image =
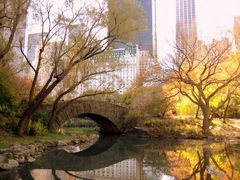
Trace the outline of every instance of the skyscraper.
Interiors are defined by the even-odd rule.
[[[147,27],[146,31],[142,32],[140,32],[137,36],[135,43],[138,45],[140,50],[146,50],[150,51],[151,54],[156,57],[157,55],[157,15],[156,11],[157,7],[157,0],[139,0],[140,5],[142,6],[146,14],[147,22]]]
[[[182,40],[189,40],[196,39],[197,37],[197,32],[196,15],[195,4],[195,0],[176,0],[176,41],[178,45]]]
[[[238,50],[240,50],[240,16],[236,16],[235,18],[234,16],[234,33],[235,45]]]
[[[147,51],[154,57],[157,57],[157,15],[156,11],[157,7],[157,2],[160,0],[136,0],[142,8],[145,13],[147,22],[147,25],[146,30],[142,31],[137,34],[135,39],[128,42],[129,44],[138,46],[140,50]],[[121,43],[116,43],[115,46],[115,48],[124,48],[125,45]],[[108,3],[115,1],[117,0],[113,0]],[[120,2],[120,4],[122,0],[117,1]],[[110,8],[112,7],[110,6],[109,6]]]
[[[41,43],[42,42],[42,38],[44,37],[41,37],[45,34],[39,33],[35,33],[31,34],[28,34],[27,41],[27,56],[30,62],[32,63],[34,62],[36,57],[37,49]]]

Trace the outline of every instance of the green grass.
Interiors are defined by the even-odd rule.
[[[10,134],[7,136],[1,137],[0,135],[0,148],[6,148],[10,146],[15,143],[24,144],[30,144],[35,142],[36,141],[51,141],[64,140],[68,140],[72,139],[78,135],[79,134],[86,134],[97,133],[95,128],[81,128],[77,127],[73,128],[72,127],[70,128],[65,128],[64,130],[65,134],[61,134],[57,132],[49,132],[41,136],[29,136],[21,137],[14,135]]]
[[[66,128],[65,129],[65,134],[73,134],[84,133],[88,133],[86,134],[96,132],[96,128],[92,127],[68,127]]]

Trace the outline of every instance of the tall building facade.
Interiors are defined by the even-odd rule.
[[[137,45],[141,51],[149,51],[149,52],[153,57],[157,57],[157,2],[159,2],[159,0],[137,0],[139,4],[142,8],[146,16],[147,24],[146,29],[143,31],[139,32],[136,36],[136,38],[130,42],[127,42],[130,44]],[[115,46],[116,49],[123,48],[125,48],[125,45],[121,43],[116,43]]]
[[[106,88],[112,89],[116,90],[120,92],[124,92],[125,91],[133,85],[136,78],[139,73],[139,59],[140,51],[137,46],[127,46],[123,48],[113,49],[110,54],[108,60],[106,58],[106,64],[103,66],[106,68],[109,61],[117,61],[120,66],[115,67],[112,72],[97,75],[96,77],[83,87],[79,87],[79,92],[83,92],[88,89],[99,90]]]
[[[234,19],[234,33],[235,45],[238,51],[239,49],[240,51],[240,16],[235,16]]]
[[[157,61],[158,57],[158,50],[157,45],[158,35],[157,31],[158,25],[158,20],[157,11],[160,0],[137,0],[139,4],[142,8],[145,13],[147,24],[146,30],[138,33],[135,39],[128,43],[128,45],[119,43],[115,43],[115,48],[112,52],[112,55],[117,55],[122,63],[124,61],[125,66],[121,69],[113,73],[112,77],[118,77],[118,80],[112,79],[104,75],[91,85],[93,88],[99,87],[99,83],[104,84],[101,82],[107,82],[113,85],[114,89],[121,89],[118,91],[123,92],[130,88],[134,85],[136,85],[136,81],[140,74],[143,74],[150,64]]]
[[[157,1],[159,0],[139,0],[139,2],[146,14],[147,22],[147,27],[146,31],[142,32],[140,32],[137,36],[136,40],[134,43],[138,45],[140,50],[148,51],[155,57],[157,57]]]
[[[106,88],[112,89],[116,90],[121,93],[126,91],[134,86],[147,86],[152,84],[150,83],[145,83],[150,79],[154,79],[155,74],[160,67],[158,66],[160,65],[156,58],[152,57],[148,50],[144,51],[139,49],[137,45],[132,46],[126,46],[123,48],[113,49],[110,54],[108,59],[106,59],[106,64],[102,67],[106,68],[109,61],[116,61],[119,65],[111,72],[98,75],[88,83],[84,84],[78,88],[78,92],[88,91],[89,89],[94,90],[100,90]]]
[[[27,39],[27,56],[30,62],[33,63],[35,60],[36,62],[36,56],[38,52],[37,51],[42,41],[43,36],[47,33],[41,34],[43,33],[34,33],[32,34],[28,34]]]
[[[195,0],[176,0],[176,40],[177,44],[181,43],[183,41],[193,40],[197,38],[197,32],[196,13],[196,7]]]

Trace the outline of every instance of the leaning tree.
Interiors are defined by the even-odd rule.
[[[54,3],[50,0],[38,2],[33,3],[34,10],[32,10],[34,16],[34,20],[40,24],[41,34],[41,40],[39,45],[37,57],[34,62],[31,61],[21,48],[27,63],[32,71],[32,83],[29,95],[28,103],[22,114],[17,127],[17,133],[22,136],[32,116],[38,109],[49,94],[53,92],[70,73],[77,68],[81,69],[84,65],[98,55],[103,53],[110,48],[117,41],[128,42],[138,32],[145,28],[145,17],[142,9],[137,0],[121,0],[123,1],[108,0],[102,1],[96,0],[76,2],[72,0],[66,0],[63,6],[56,8]],[[41,84],[41,88],[37,90],[37,84]],[[97,57],[94,61],[98,61]]]

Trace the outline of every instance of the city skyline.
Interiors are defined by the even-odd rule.
[[[214,38],[219,38],[224,36],[231,31],[232,31],[234,23],[234,17],[240,15],[240,1],[236,0],[196,0],[196,17],[198,37],[201,40],[208,43]],[[176,0],[161,0],[161,6],[159,6],[157,16],[159,17],[158,24],[158,53],[161,59],[165,57],[172,52],[175,40],[176,35],[175,31],[176,27]]]
[[[227,32],[232,31],[234,23],[234,16],[240,16],[240,0],[209,0],[211,1],[203,0],[196,0],[196,11],[197,31],[199,39],[205,42],[210,42],[214,38],[219,38],[226,35]],[[176,0],[156,0],[156,34],[155,36],[157,40],[156,42],[157,46],[157,52],[158,56],[161,59],[165,57],[172,52],[174,44],[176,37]],[[27,33],[35,33],[39,30],[38,26],[33,24],[27,28],[32,30]],[[138,1],[144,1],[140,0]]]

